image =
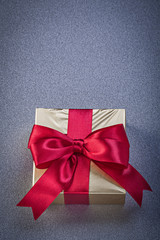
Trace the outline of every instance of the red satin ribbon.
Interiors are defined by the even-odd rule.
[[[87,162],[91,160],[100,168],[114,179],[134,198],[141,207],[143,190],[147,190],[152,191],[149,185],[140,173],[129,164],[129,144],[123,124],[118,124],[113,126],[108,127],[97,130],[91,133],[86,137],[79,139],[74,139],[53,129],[38,125],[34,125],[31,134],[29,141],[28,148],[30,148],[36,167],[41,169],[48,168],[42,176],[18,204],[16,206],[32,207],[32,209],[35,220],[43,213],[59,194],[63,189],[67,189],[74,176],[79,158],[80,155],[85,156]],[[85,176],[81,175],[79,181],[81,182]]]

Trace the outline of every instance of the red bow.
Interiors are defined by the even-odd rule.
[[[29,141],[28,147],[30,149],[37,168],[48,168],[47,170],[26,195],[16,206],[32,207],[34,218],[37,219],[48,207],[59,194],[70,182],[74,176],[74,174],[79,156],[82,155],[86,156],[86,160],[91,160],[100,168],[120,184],[135,200],[141,207],[142,200],[142,190],[148,190],[152,191],[149,185],[139,172],[128,163],[129,159],[129,144],[123,124],[118,124],[116,125],[100,129],[93,132],[83,139],[73,139],[66,135],[56,130],[38,125],[34,125],[32,131]]]

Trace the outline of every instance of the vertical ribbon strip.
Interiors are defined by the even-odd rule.
[[[89,185],[90,163],[90,159],[83,155],[79,152],[77,151],[76,155],[77,159],[77,165],[74,174],[74,176],[67,187],[66,185],[64,191],[64,196],[65,204],[89,204]],[[91,109],[69,109],[68,124],[68,128],[67,135],[72,138],[75,139],[83,139],[92,132],[92,114],[93,110]],[[77,144],[79,144],[78,140]],[[75,143],[76,144],[76,140]]]

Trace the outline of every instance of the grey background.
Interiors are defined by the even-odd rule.
[[[1,158],[0,163],[1,167],[0,218],[1,239],[125,239],[160,239],[160,190],[159,185],[160,163],[160,113],[159,109],[160,99],[159,69],[160,57],[160,17],[160,1],[152,0],[136,0],[124,1],[94,0],[80,1],[70,0],[66,1],[62,0],[57,1],[49,0],[17,0],[0,1],[0,45],[1,97],[0,102],[1,136],[0,140]],[[16,207],[18,203],[31,187],[32,171],[32,159],[31,154],[27,147],[28,140],[34,120],[36,107],[55,108],[125,108],[127,117],[127,133],[131,145],[130,152],[130,162],[146,179],[151,185],[153,193],[145,191],[141,209],[127,193],[126,203],[123,208],[116,206],[50,206],[47,210],[38,220],[34,221],[31,209]]]

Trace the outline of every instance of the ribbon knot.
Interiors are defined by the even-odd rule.
[[[83,151],[84,140],[82,139],[73,139],[73,151],[76,153],[82,153]]]

